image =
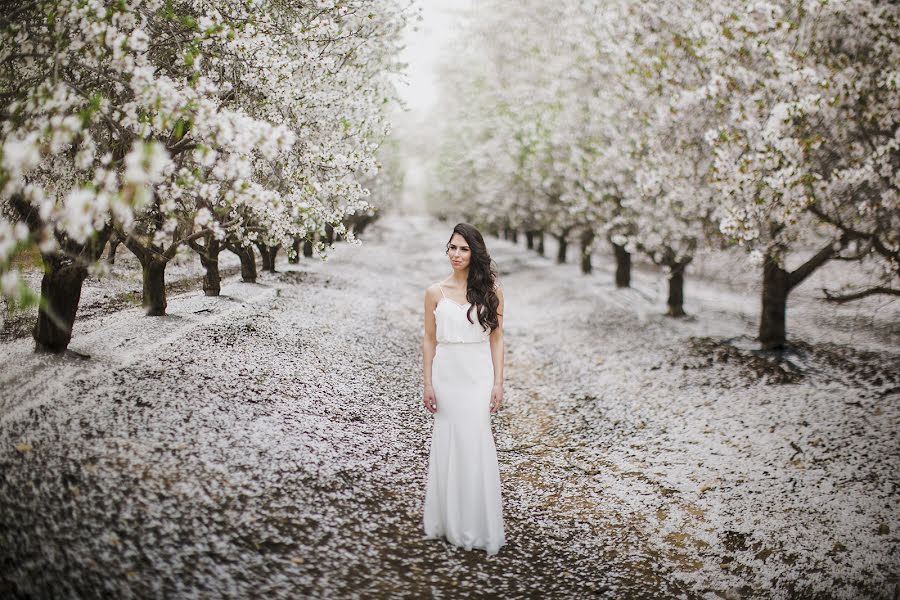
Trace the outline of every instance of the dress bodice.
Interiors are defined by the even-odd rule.
[[[472,319],[475,323],[470,322],[467,316],[471,303],[460,305],[446,297],[442,297],[434,310],[436,322],[436,339],[438,343],[475,343],[489,341],[489,331],[484,331],[477,319],[476,309],[472,309]]]

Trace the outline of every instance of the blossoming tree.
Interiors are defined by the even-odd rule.
[[[0,175],[4,218],[0,223],[0,268],[5,296],[17,302],[29,297],[11,264],[16,252],[37,243],[46,266],[35,336],[37,350],[61,351],[68,345],[82,282],[113,230],[141,262],[144,274],[144,302],[149,314],[165,314],[164,267],[184,244],[191,244],[207,266],[207,293],[217,293],[217,251],[223,246],[241,249],[259,238],[286,246],[328,224],[340,227],[344,215],[369,208],[357,174],[374,174],[376,141],[387,132],[382,107],[393,95],[385,74],[392,68],[405,8],[388,1],[321,1],[305,6],[262,0],[229,0],[213,4],[191,1],[130,0],[116,3],[47,0],[18,6],[0,32],[4,105]]]

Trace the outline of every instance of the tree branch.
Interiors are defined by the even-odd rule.
[[[900,289],[894,289],[881,286],[878,286],[847,294],[835,294],[824,288],[821,289],[825,296],[821,299],[831,302],[840,304],[848,302],[872,295],[881,294],[900,296]]]
[[[850,238],[869,240],[876,252],[891,260],[896,260],[900,259],[900,252],[893,251],[885,246],[876,233],[871,233],[857,230],[826,214],[814,204],[806,208],[808,210],[824,221],[843,231]]]
[[[840,250],[835,250],[833,246],[835,242],[831,241],[802,265],[793,271],[788,276],[788,286],[790,290],[798,285],[820,266],[832,258]],[[841,244],[841,249],[845,248],[849,240],[846,236],[842,236],[839,240]]]

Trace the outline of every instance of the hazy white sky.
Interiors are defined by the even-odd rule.
[[[472,7],[472,0],[418,0],[417,4],[421,9],[422,21],[411,20],[405,36],[406,47],[400,57],[402,61],[408,63],[407,76],[408,85],[402,83],[398,84],[399,93],[412,111],[420,114],[426,112],[436,99],[436,69],[439,60],[447,58],[448,47],[457,30],[460,19],[460,12]]]
[[[422,21],[412,19],[405,34],[405,47],[400,57],[401,61],[407,63],[406,77],[397,82],[398,92],[408,107],[408,111],[397,111],[392,117],[395,127],[395,134],[401,141],[401,149],[404,177],[404,187],[398,208],[405,213],[422,213],[426,211],[426,202],[433,157],[433,144],[439,123],[428,112],[437,100],[438,66],[442,61],[452,60],[452,43],[457,34],[462,18],[462,12],[472,8],[474,0],[416,0],[421,10]]]

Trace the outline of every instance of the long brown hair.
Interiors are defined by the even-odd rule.
[[[495,290],[495,283],[497,276],[496,265],[489,255],[481,233],[473,226],[467,223],[458,223],[454,228],[450,237],[451,241],[454,234],[459,234],[466,240],[471,252],[467,282],[467,295],[466,300],[471,303],[467,315],[469,322],[473,323],[471,313],[473,308],[477,309],[476,315],[483,330],[490,330],[491,332],[499,326],[498,310],[499,306],[499,299]],[[450,240],[447,242],[447,253],[449,253]]]

